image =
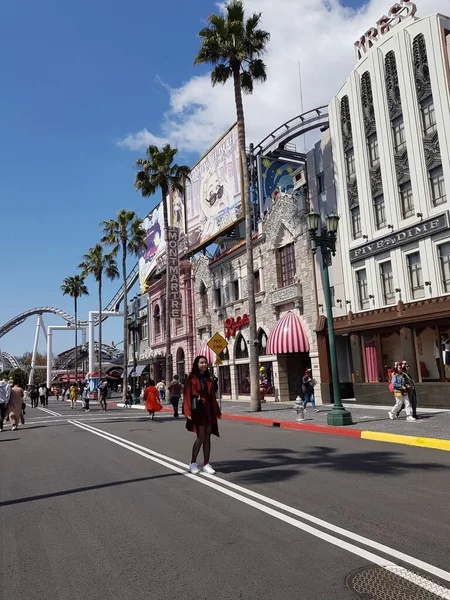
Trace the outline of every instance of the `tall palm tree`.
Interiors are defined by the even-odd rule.
[[[144,228],[142,219],[138,218],[135,212],[124,209],[117,212],[117,220],[112,219],[101,223],[104,235],[100,242],[113,246],[111,254],[116,257],[121,249],[122,256],[122,271],[123,285],[124,339],[124,364],[123,387],[123,398],[125,403],[128,386],[128,378],[127,373],[129,356],[128,335],[128,315],[127,292],[127,255],[138,256],[145,247],[146,233]]]
[[[74,275],[76,276],[71,276],[64,279],[61,288],[62,294],[71,296],[74,300],[75,326],[75,382],[78,382],[78,298],[84,295],[88,295],[88,289],[84,282],[84,277],[80,275]]]
[[[98,283],[99,325],[99,361],[99,382],[102,374],[102,285],[103,275],[113,280],[119,277],[119,273],[116,261],[112,253],[104,254],[102,244],[97,244],[92,248],[90,248],[88,253],[84,255],[79,267],[82,271],[82,276],[85,277],[92,274]]]
[[[172,163],[178,151],[167,144],[160,151],[157,146],[152,145],[147,148],[146,158],[137,159],[134,164],[138,170],[135,179],[135,189],[140,192],[144,198],[156,193],[159,188],[162,195],[164,222],[164,231],[166,243],[166,290],[165,335],[166,346],[165,375],[166,381],[170,381],[172,377],[171,344],[171,319],[169,302],[170,292],[168,243],[168,232],[169,224],[167,198],[171,187],[176,191],[183,193],[185,182],[189,178],[190,168]]]
[[[211,75],[211,85],[224,84],[232,78],[234,85],[234,92],[237,117],[238,137],[243,176],[243,194],[245,213],[247,274],[250,345],[251,411],[261,411],[258,375],[258,356],[255,290],[253,270],[252,225],[252,208],[249,189],[249,176],[246,157],[246,145],[245,124],[242,92],[249,94],[253,92],[254,82],[264,82],[266,78],[266,66],[261,57],[265,52],[271,34],[258,28],[262,13],[255,13],[246,20],[243,0],[232,0],[225,5],[224,16],[212,14],[208,17],[208,25],[198,33],[201,38],[201,46],[193,64],[209,63],[214,66]]]

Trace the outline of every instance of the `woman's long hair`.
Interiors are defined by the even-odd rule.
[[[204,355],[200,355],[195,358],[192,368],[191,373],[191,375],[196,375],[194,376],[199,377],[201,374],[199,368],[199,363],[200,359],[204,358],[205,359],[207,364],[208,364],[208,360]],[[210,373],[209,368],[207,368],[203,375],[206,379],[211,380],[211,376]]]

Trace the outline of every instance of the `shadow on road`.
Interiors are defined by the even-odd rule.
[[[256,458],[250,459],[215,462],[214,465],[218,472],[226,474],[237,473],[239,478],[256,483],[283,481],[302,473],[302,467],[312,466],[318,469],[351,473],[361,473],[375,475],[398,475],[404,472],[439,470],[450,470],[448,465],[432,462],[414,462],[406,460],[402,454],[394,451],[372,451],[352,453],[344,453],[334,448],[317,446],[303,452],[285,448],[247,449],[245,451],[253,454]]]
[[[181,473],[169,473],[165,474],[126,480],[76,488],[44,494],[15,499],[13,500],[8,500],[0,502],[0,507],[30,502],[38,500],[42,500],[64,496],[79,493],[125,485],[132,483],[137,483],[157,479],[184,475]]]

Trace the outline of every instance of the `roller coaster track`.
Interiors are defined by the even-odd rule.
[[[5,351],[1,351],[1,354],[0,361],[3,365],[5,360],[11,364],[12,368],[20,368],[22,367],[18,360],[13,356],[7,352]]]
[[[74,317],[61,309],[47,306],[45,307],[33,308],[16,316],[7,322],[0,326],[0,338],[2,337],[21,324],[27,319],[32,316],[47,313],[51,313],[59,316],[72,326],[75,322]],[[120,305],[124,298],[123,287],[121,286],[118,291],[104,309],[106,311],[118,311]],[[138,262],[129,274],[127,278],[127,292],[131,289],[137,280],[139,275]],[[79,327],[88,327],[88,321],[79,321]],[[103,316],[102,321],[106,320],[108,316]],[[98,316],[95,322],[98,325]]]

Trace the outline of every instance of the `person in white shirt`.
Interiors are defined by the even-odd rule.
[[[10,398],[11,392],[11,387],[5,377],[0,383],[0,431],[3,431],[3,422],[6,416],[7,410],[7,406]]]

